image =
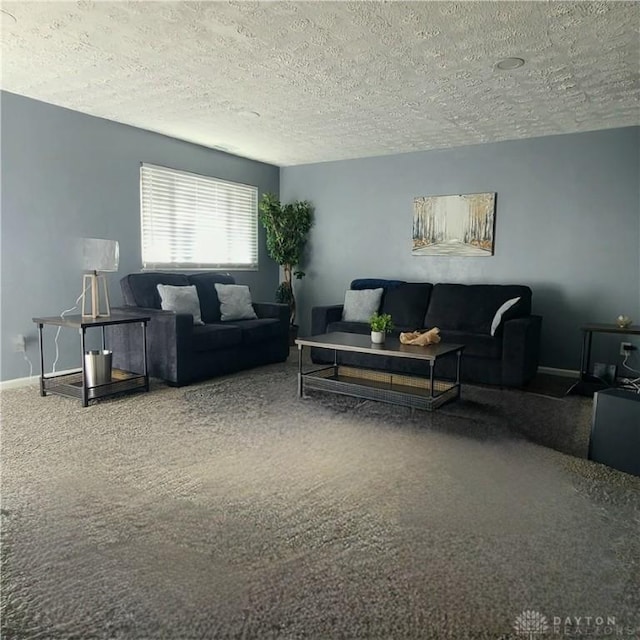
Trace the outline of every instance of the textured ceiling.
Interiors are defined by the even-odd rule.
[[[286,165],[378,155],[640,124],[640,3],[630,2],[95,2],[2,2],[2,88],[26,96],[275,164]],[[512,71],[494,70],[495,62],[510,55],[526,59],[525,67]]]

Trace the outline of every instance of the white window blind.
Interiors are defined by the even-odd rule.
[[[144,163],[140,170],[142,258],[144,269],[166,268],[171,269],[256,269],[258,265],[258,218],[257,207],[258,191],[256,187]]]

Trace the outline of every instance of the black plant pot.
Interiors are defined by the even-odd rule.
[[[295,341],[298,335],[299,326],[294,324],[289,326],[289,345],[291,346],[295,346]]]

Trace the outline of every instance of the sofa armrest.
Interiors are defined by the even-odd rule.
[[[290,309],[288,304],[280,303],[253,302],[253,308],[259,318],[277,318],[282,324],[284,329],[288,332],[289,321],[290,317]]]
[[[502,384],[506,386],[522,387],[536,375],[539,359],[542,317],[538,315],[532,315],[527,317],[512,319],[505,322],[503,328],[502,369]]]
[[[193,319],[192,314],[180,314],[170,311],[138,307],[125,307],[118,309],[118,313],[125,313],[148,315],[150,319],[147,325],[147,358],[149,373],[152,377],[157,377],[174,384],[181,384],[189,378],[189,366],[192,347]],[[141,334],[137,331],[129,331],[127,325],[116,325],[108,327],[109,347],[113,352],[114,366],[136,372],[141,372],[143,368],[141,348]]]
[[[338,305],[320,306],[313,307],[311,313],[311,335],[317,335],[326,333],[328,325],[332,322],[340,321],[342,317],[343,304]]]

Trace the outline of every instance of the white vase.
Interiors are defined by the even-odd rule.
[[[381,331],[371,331],[371,342],[377,344],[383,344],[385,341],[385,332]]]

